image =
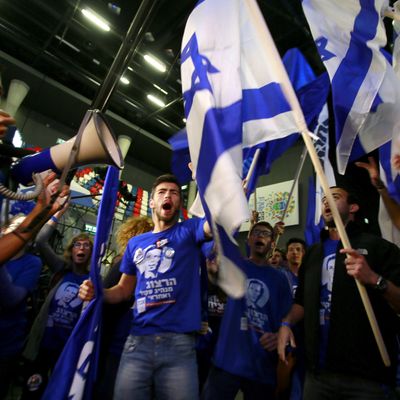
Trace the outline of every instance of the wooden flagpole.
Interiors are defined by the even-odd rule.
[[[310,136],[314,136],[308,130],[299,102],[281,60],[270,33],[265,24],[264,19],[255,1],[247,1],[249,11],[253,18],[254,26],[258,31],[258,37],[263,38],[263,44],[265,53],[269,55],[269,67],[274,70],[277,80],[280,82],[281,88],[293,112],[298,127],[306,146],[315,170],[329,204],[335,224],[341,239],[342,243],[345,248],[352,248],[349,240],[342,220],[340,216],[333,197],[326,177]],[[356,279],[356,284],[375,338],[379,351],[385,366],[390,366],[390,360],[371,303],[364,285]]]

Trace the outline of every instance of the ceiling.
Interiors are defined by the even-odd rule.
[[[136,0],[116,0],[112,2],[105,0],[0,0],[0,66],[4,88],[8,87],[9,80],[15,78],[25,80],[31,89],[24,103],[25,107],[72,128],[77,130],[85,112],[95,98],[113,62],[140,3]],[[160,171],[169,171],[171,152],[167,139],[185,126],[181,91],[179,54],[184,27],[188,16],[196,2],[191,0],[160,0],[155,2],[149,17],[149,22],[144,31],[123,75],[129,80],[129,85],[119,82],[107,105],[111,124],[115,133],[129,135],[134,139],[128,155],[128,159],[138,160]],[[299,47],[318,75],[323,70],[302,12],[300,0],[259,0],[259,4],[279,50],[282,55],[290,48]],[[107,20],[111,28],[109,32],[102,31],[86,19],[81,12],[82,8],[90,9]],[[166,70],[163,74],[150,66],[144,59],[144,54],[152,54],[165,64]],[[166,105],[161,107],[149,102],[147,94],[152,94],[162,100]]]

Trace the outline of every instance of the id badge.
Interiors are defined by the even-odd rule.
[[[136,304],[138,313],[142,313],[146,311],[146,298],[144,297],[137,299]]]

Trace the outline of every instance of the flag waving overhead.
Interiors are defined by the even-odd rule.
[[[89,303],[71,334],[55,367],[45,392],[42,398],[44,400],[70,400],[91,399],[93,386],[96,375],[100,340],[99,335],[103,300],[100,268],[109,237],[109,233],[113,218],[119,184],[117,168],[110,166],[107,173],[96,228],[96,234],[91,261],[90,277],[95,287],[95,298]]]
[[[222,226],[224,234],[220,241],[216,237],[216,243],[223,245],[225,237],[233,242],[233,234],[243,222],[250,217],[246,199],[242,189],[242,148],[252,146],[265,141],[283,137],[298,131],[293,115],[280,87],[279,79],[275,72],[276,63],[281,63],[263,18],[254,0],[205,0],[199,2],[189,18],[185,30],[182,47],[181,63],[182,84],[190,154],[200,194],[206,214],[214,229],[215,236]],[[232,266],[236,263],[232,259]]]
[[[382,7],[388,2],[383,0],[303,0],[302,5],[321,58],[330,76],[335,117],[337,150],[338,172],[344,173],[349,160],[353,160],[377,148],[391,139],[393,133],[400,130],[399,108],[400,104],[400,84],[394,73],[393,69],[381,51],[386,43],[386,36],[381,14]]]

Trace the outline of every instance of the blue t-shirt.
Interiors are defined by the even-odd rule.
[[[214,356],[214,365],[230,373],[266,384],[275,384],[276,380],[277,355],[276,351],[270,352],[264,350],[259,341],[261,336],[266,332],[277,332],[280,326],[280,322],[290,309],[292,302],[291,290],[286,277],[279,271],[269,266],[258,266],[249,261],[244,261],[243,270],[247,277],[247,287],[246,296],[241,299],[228,299],[220,330],[219,336]]]
[[[45,330],[41,346],[47,349],[53,349],[57,351],[61,351],[80,317],[82,306],[82,300],[78,297],[79,287],[84,280],[88,279],[88,275],[79,275],[72,272],[66,273],[58,287],[51,301]]]
[[[4,357],[18,354],[22,349],[27,333],[27,296],[21,301],[9,310],[1,309],[0,314],[0,357]],[[2,268],[6,268],[10,280],[10,284],[24,288],[28,294],[36,289],[40,274],[42,263],[41,258],[28,253],[17,259],[8,261]]]
[[[203,227],[205,220],[196,218],[192,218],[161,232],[156,233],[148,232],[130,239],[119,271],[129,275],[137,275],[137,281],[135,295],[135,303],[133,309],[134,318],[131,333],[135,335],[144,335],[165,332],[183,333],[197,331],[200,327],[201,322],[200,269],[200,244],[205,238]]]
[[[325,363],[328,340],[329,333],[331,305],[332,287],[335,268],[335,263],[338,240],[333,240],[328,238],[323,244],[324,256],[321,273],[320,307],[320,342],[319,361],[320,367],[323,367]]]

